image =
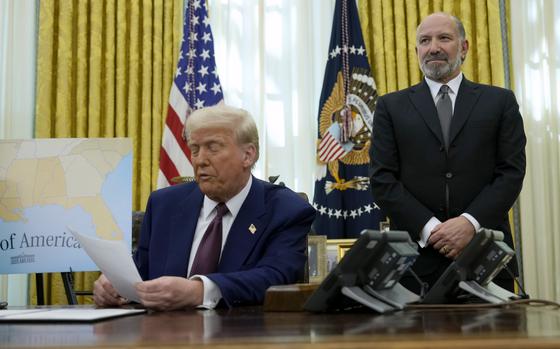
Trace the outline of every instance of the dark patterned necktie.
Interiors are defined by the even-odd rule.
[[[191,270],[190,275],[206,275],[215,272],[217,269],[221,253],[222,237],[222,219],[225,214],[227,214],[228,210],[227,206],[223,203],[219,203],[216,207],[216,215],[208,227],[201,241],[195,256]]]
[[[442,85],[439,92],[440,96],[436,106],[444,140],[446,150],[448,150],[449,144],[449,136],[450,126],[452,115],[452,104],[451,100],[449,96],[449,87],[446,85]]]

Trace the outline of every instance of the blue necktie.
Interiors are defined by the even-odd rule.
[[[218,265],[221,253],[222,237],[222,218],[228,211],[227,206],[223,203],[219,203],[216,207],[216,215],[208,227],[201,241],[195,256],[191,270],[190,275],[205,275],[213,273],[217,270]]]

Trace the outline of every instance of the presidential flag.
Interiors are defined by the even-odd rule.
[[[313,204],[318,213],[313,224],[313,229],[317,234],[326,235],[329,239],[356,238],[363,229],[383,229],[387,224],[380,209],[375,203],[371,192],[368,175],[369,155],[373,117],[377,95],[375,82],[372,76],[366,53],[355,0],[337,0],[335,9],[328,56],[319,107],[317,145],[317,170]]]
[[[166,187],[183,181],[193,176],[193,170],[190,160],[191,154],[184,137],[184,123],[192,111],[205,107],[214,105],[223,100],[223,95],[214,58],[214,51],[213,38],[208,17],[205,0],[187,0],[185,10],[183,36],[179,58],[174,80],[171,88],[167,116],[162,138],[162,144],[160,152],[160,170],[158,176],[158,188]]]

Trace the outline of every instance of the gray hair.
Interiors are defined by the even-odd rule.
[[[437,15],[443,15],[447,16],[452,19],[455,23],[457,31],[461,40],[464,41],[466,40],[466,33],[465,28],[461,20],[457,17],[448,13],[444,12],[436,12],[431,14],[428,16]],[[418,33],[418,29],[422,23],[419,24],[417,28]]]
[[[185,125],[185,136],[187,140],[190,138],[191,133],[200,129],[215,128],[220,128],[229,129],[233,131],[235,139],[239,145],[248,144],[252,144],[256,150],[256,154],[255,163],[259,157],[259,140],[257,127],[251,115],[245,110],[229,106],[222,104],[217,105],[196,110],[187,118]]]
[[[450,15],[451,17],[454,21],[456,25],[459,36],[463,42],[464,41],[466,40],[466,32],[463,24],[461,20],[457,17],[453,15]]]

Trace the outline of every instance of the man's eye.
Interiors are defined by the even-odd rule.
[[[221,148],[222,147],[218,144],[214,143],[209,146],[209,150],[213,152],[216,152],[220,150]]]

